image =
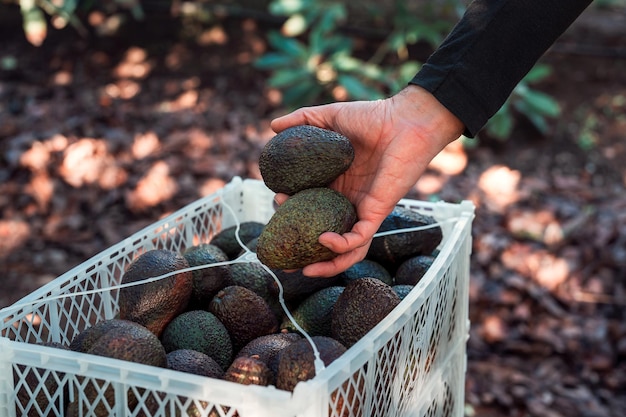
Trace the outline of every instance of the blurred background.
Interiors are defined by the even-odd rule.
[[[86,0],[0,0],[0,308],[8,305],[141,228],[199,198],[211,194],[235,176],[260,179],[257,161],[261,149],[273,135],[268,122],[296,107],[333,101],[383,98],[401,89],[458,20],[467,3],[460,0],[339,2],[306,0],[186,1]],[[424,200],[473,201],[477,208],[472,259],[466,400],[466,416],[624,417],[626,408],[626,0],[597,0],[540,60],[476,139],[460,138],[437,157],[407,197]]]

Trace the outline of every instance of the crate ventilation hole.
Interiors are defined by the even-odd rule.
[[[258,263],[273,277],[279,289],[279,301],[283,310],[293,325],[306,339],[310,344],[314,353],[314,363],[316,374],[319,374],[325,367],[318,350],[310,335],[297,323],[286,305],[283,295],[283,288],[280,281],[270,268],[260,262],[257,257],[256,253],[249,250],[241,240],[239,235],[240,227],[240,222],[237,218],[232,208],[223,201],[223,206],[229,210],[236,222],[235,236],[239,245],[244,249],[244,253],[236,259],[227,261],[194,266],[174,271],[164,274],[129,283],[114,285],[109,287],[52,296],[44,298],[43,300],[52,300],[91,294],[123,288],[153,282],[164,279],[182,272],[189,272],[207,268],[228,265],[238,263],[249,263],[253,262]],[[398,229],[376,233],[374,238],[395,234],[419,231],[437,227],[445,223],[450,223],[460,220],[457,216],[440,222],[436,222],[428,225],[409,228]],[[0,309],[0,312],[7,312],[11,310],[16,310],[34,303],[30,302],[19,303]],[[35,301],[41,302],[42,298]]]

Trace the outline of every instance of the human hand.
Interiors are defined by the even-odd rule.
[[[462,134],[464,127],[461,121],[452,114],[432,95],[421,87],[410,85],[397,94],[385,100],[345,102],[302,108],[272,121],[270,126],[277,133],[291,126],[307,124],[335,131],[349,138],[355,150],[355,158],[349,169],[329,186],[342,193],[355,205],[358,219],[352,230],[342,235],[330,232],[324,233],[319,237],[319,242],[339,255],[332,260],[308,265],[302,271],[307,276],[332,277],[365,258],[373,236],[385,218],[414,185],[432,160],[443,148]],[[286,201],[287,195],[277,195],[277,202]]]

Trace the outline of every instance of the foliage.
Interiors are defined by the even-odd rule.
[[[375,52],[367,61],[357,57],[354,37],[342,30],[348,16],[347,6],[343,3],[308,0],[274,0],[270,5],[270,13],[287,17],[280,31],[272,31],[267,38],[272,49],[256,61],[256,68],[270,71],[269,85],[283,92],[283,105],[292,108],[328,100],[363,99],[378,99],[398,90],[407,83],[420,67],[420,62],[408,59],[407,46],[423,40],[433,46],[439,43],[449,26],[440,20],[430,23],[409,18],[404,1],[395,0],[393,27]],[[392,60],[393,65],[384,63]]]
[[[490,120],[485,127],[485,132],[491,136],[498,139],[503,140],[507,139],[510,135],[515,123],[516,112],[527,118],[541,133],[547,133],[548,129],[547,117],[557,117],[560,113],[560,107],[558,102],[552,97],[547,94],[531,88],[530,85],[542,81],[550,75],[551,71],[551,67],[544,64],[536,64],[529,72],[517,85],[506,102]]]
[[[427,8],[418,12],[407,10],[407,1],[395,0],[389,32],[376,51],[366,61],[357,57],[354,45],[354,38],[343,29],[348,17],[348,9],[343,3],[309,0],[274,0],[270,5],[270,13],[286,17],[286,21],[281,30],[269,33],[270,51],[258,59],[255,66],[269,72],[269,86],[280,89],[283,94],[283,105],[292,108],[333,100],[364,99],[378,99],[400,90],[417,72],[422,64],[409,58],[408,47],[419,42],[424,42],[433,48],[437,47],[454,23],[453,19],[437,18],[444,15],[441,9]],[[551,96],[531,88],[532,84],[542,81],[550,74],[550,66],[537,64],[515,88],[509,99],[487,124],[485,129],[486,133],[500,139],[507,139],[515,124],[515,116],[519,114],[529,119],[539,131],[546,132],[548,128],[547,118],[557,116],[560,111],[559,105]],[[458,17],[464,8],[462,0],[444,1],[446,7],[455,11]]]
[[[48,33],[48,25],[50,24],[57,29],[63,28],[69,24],[82,34],[87,31],[78,15],[82,12],[86,12],[98,9],[112,13],[122,9],[129,10],[135,18],[143,18],[143,12],[139,0],[110,0],[101,2],[93,0],[8,0],[9,3],[17,3],[20,8],[25,36],[30,43],[39,47],[44,41]]]

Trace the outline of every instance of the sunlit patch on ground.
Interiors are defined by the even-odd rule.
[[[521,173],[506,166],[502,165],[495,165],[483,172],[478,181],[478,188],[483,194],[483,201],[486,206],[493,211],[498,212],[503,212],[509,206],[518,201],[518,188],[521,178]]]
[[[177,184],[174,178],[170,174],[170,170],[166,162],[161,161],[154,163],[147,173],[140,179],[135,189],[129,191],[126,195],[127,206],[134,211],[143,211],[160,203],[172,198],[178,190]]]
[[[20,220],[4,219],[0,219],[0,259],[5,257],[12,251],[19,247],[29,238],[31,231],[29,224],[27,222]]]

